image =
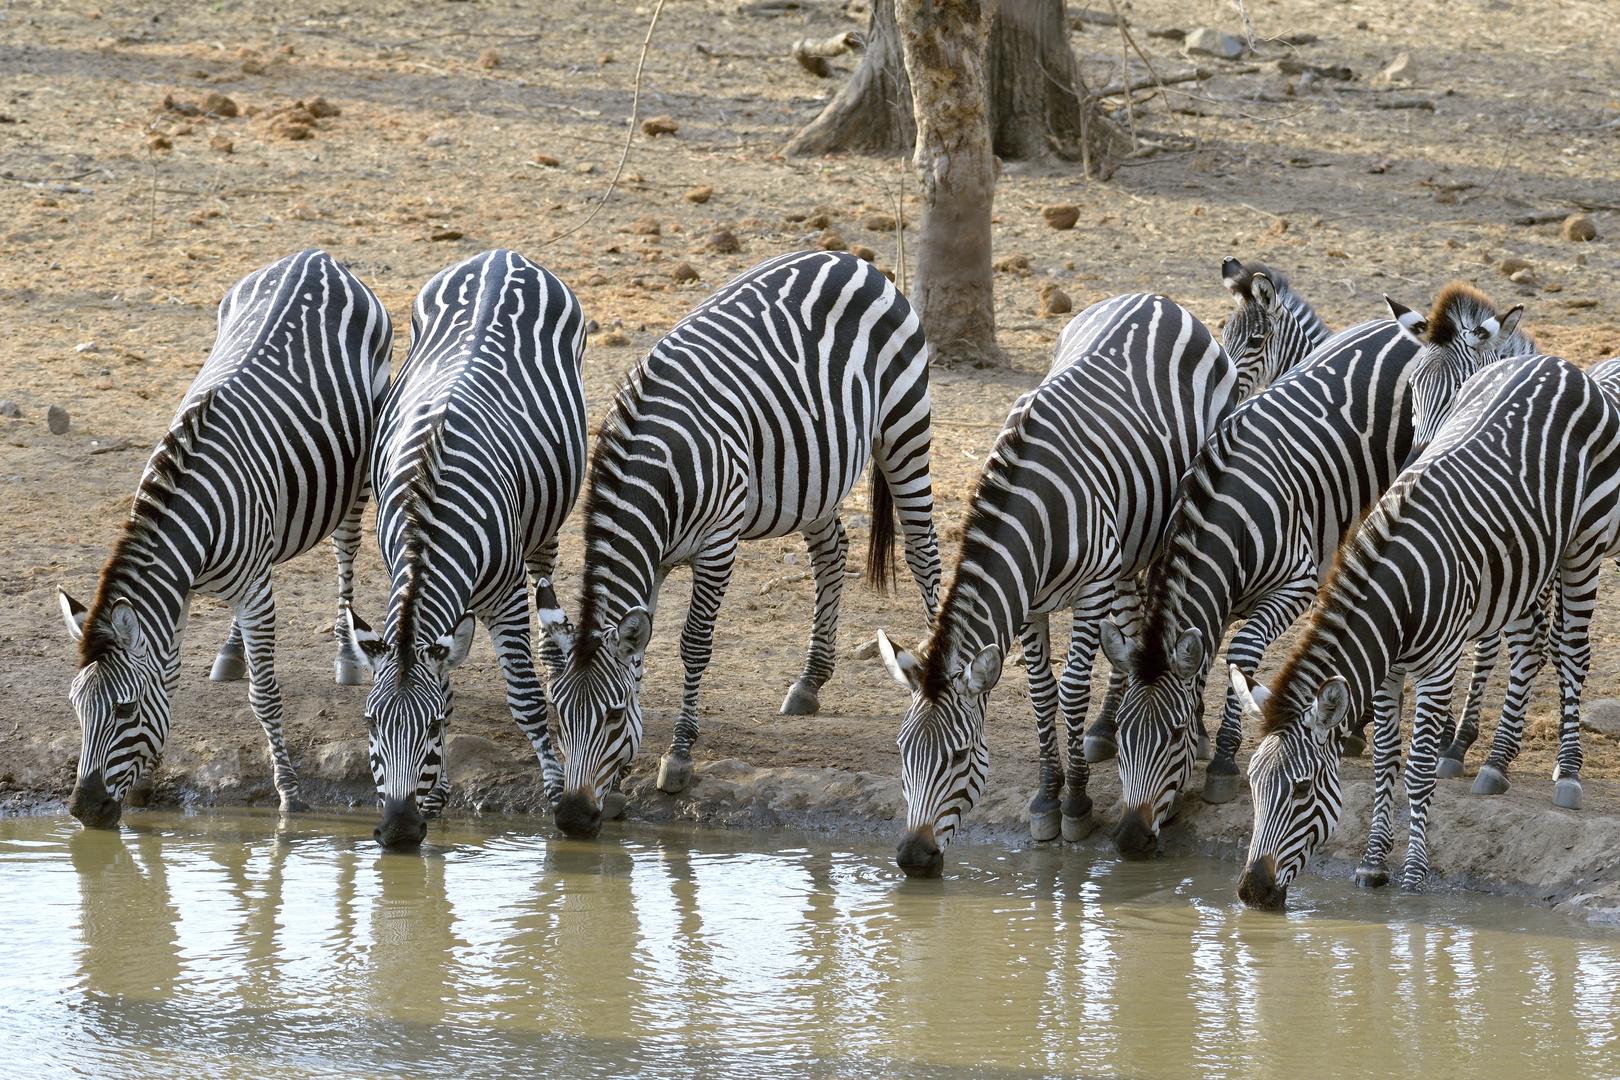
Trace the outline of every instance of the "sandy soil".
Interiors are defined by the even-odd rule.
[[[0,420],[5,533],[0,543],[0,798],[18,808],[67,793],[79,739],[65,693],[74,663],[53,596],[58,582],[86,599],[126,511],[145,456],[212,342],[217,299],[248,270],[311,244],[331,250],[375,288],[403,330],[414,289],[447,263],[492,246],[513,246],[562,275],[605,329],[621,324],[630,346],[591,345],[584,364],[594,423],[625,369],[678,317],[729,275],[814,233],[787,216],[825,214],[845,237],[897,266],[895,235],[863,229],[864,214],[896,208],[898,163],[854,158],[782,160],[775,153],[831,89],[785,58],[792,40],[857,26],[833,4],[811,0],[783,17],[752,16],[717,0],[670,4],[648,58],[641,115],[670,115],[678,133],[634,142],[627,183],[592,223],[574,234],[617,164],[647,8],[605,3],[306,4],[101,5],[74,0],[0,10],[0,297],[9,313],[0,347],[0,397],[20,404],[22,418]],[[1038,318],[1037,284],[1055,279],[1080,305],[1123,290],[1162,290],[1216,325],[1228,308],[1216,269],[1224,254],[1265,258],[1288,273],[1334,327],[1382,314],[1381,292],[1419,306],[1454,276],[1529,308],[1527,323],[1547,349],[1586,364],[1620,350],[1613,171],[1620,107],[1620,16],[1602,2],[1270,3],[1249,6],[1261,39],[1308,30],[1322,40],[1295,50],[1262,41],[1258,58],[1206,63],[1220,74],[1134,111],[1143,138],[1167,147],[1127,161],[1107,184],[1081,179],[1073,168],[1008,165],[998,187],[997,255],[1027,254],[1029,270],[998,275],[998,309],[1010,372],[939,371],[935,381],[937,511],[949,560],[970,484],[1013,398],[1039,378],[1061,321]],[[850,655],[880,627],[913,641],[924,627],[917,594],[846,593],[840,667],[815,718],[778,718],[775,708],[802,661],[812,597],[800,540],[748,545],[724,610],[707,683],[699,757],[896,773],[895,728],[907,698],[876,663]],[[164,777],[168,791],[264,798],[264,749],[242,686],[206,682],[229,613],[206,601],[194,613]],[[278,571],[281,673],[294,756],[359,736],[362,690],[331,684],[332,560],[324,546]],[[648,665],[646,767],[666,743],[679,692],[676,641],[688,586],[677,576],[666,591]],[[458,728],[521,755],[488,641],[481,640],[458,678]],[[1012,668],[992,709],[993,786],[1028,788],[1035,748],[1021,671]],[[193,118],[162,109],[165,97],[193,103],[213,90],[256,112],[322,96],[341,110],[297,141],[279,136],[272,117]],[[1588,699],[1620,696],[1620,587],[1604,584]],[[1228,5],[1176,1],[1136,6],[1144,25],[1243,29]],[[1539,793],[1551,762],[1551,680],[1541,680],[1519,782]],[[1095,85],[1118,73],[1120,40],[1094,26],[1072,38]],[[1594,208],[1599,241],[1577,245],[1560,239],[1557,222],[1520,227],[1516,216]],[[1298,87],[1276,64],[1294,53],[1314,65],[1348,64],[1357,79]],[[385,608],[385,577],[369,542],[359,559],[358,606],[372,616]],[[1588,777],[1620,775],[1620,746],[1588,735]],[[1371,78],[1403,49],[1417,62],[1416,82],[1384,90]],[[1055,233],[1037,211],[1055,201],[1080,205],[1080,227]],[[578,581],[578,523],[569,524],[560,568],[565,590]],[[1137,37],[1166,70],[1188,66],[1171,40]],[[1495,267],[1507,255],[1534,263],[1536,283],[1510,283]],[[742,251],[716,255],[702,241],[719,224],[736,231]],[[51,436],[44,413],[53,403],[70,411],[71,431]],[[669,271],[685,258],[702,280],[677,286]],[[1589,806],[1614,800],[1606,784],[1588,784]],[[657,238],[630,231],[648,217],[661,226]],[[702,205],[683,197],[700,184],[715,188]],[[1379,107],[1416,99],[1434,109]]]

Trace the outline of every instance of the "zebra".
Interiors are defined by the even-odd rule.
[[[253,710],[268,738],[281,810],[304,810],[297,777],[283,737],[281,693],[274,672],[275,615],[270,569],[331,535],[337,559],[340,605],[350,601],[376,411],[387,385],[393,327],[383,306],[362,282],[322,250],[310,249],[253,272],[232,287],[219,305],[217,341],[141,475],[130,516],[99,578],[96,595],[88,609],[60,588],[59,602],[70,636],[79,644],[79,666],[69,694],[84,735],[69,812],[89,827],[116,827],[125,794],[154,771],[168,734],[182,638],[193,593],[220,597],[234,612],[229,637],[214,666],[213,678],[240,678],[244,655]],[[335,669],[338,683],[357,682],[357,656],[340,648]]]
[[[371,469],[378,502],[378,543],[392,580],[387,621],[379,636],[346,605],[336,628],[341,641],[360,652],[376,678],[365,707],[372,773],[384,812],[374,838],[389,849],[419,845],[449,796],[444,737],[454,709],[449,675],[467,656],[477,619],[483,621],[506,677],[508,708],[540,759],[547,797],[560,796],[562,772],[549,739],[544,688],[535,672],[530,643],[530,602],[525,574],[535,582],[538,606],[557,608],[551,579],[558,549],[558,531],[575,503],[584,475],[586,416],[582,371],[585,320],[575,295],[551,273],[513,251],[493,249],[442,270],[423,286],[412,307],[412,346],[382,408]]]
[[[715,620],[742,541],[802,532],[809,547],[817,597],[806,667],[786,694],[781,713],[804,716],[820,709],[819,691],[833,671],[835,635],[848,543],[839,508],[871,457],[871,517],[866,579],[883,587],[892,575],[895,513],[898,509],[908,567],[931,616],[936,606],[941,569],[932,519],[928,353],[916,315],[901,293],[870,264],[846,254],[819,251],[782,254],[738,275],[678,323],[629,373],[601,427],[592,455],[585,503],[582,605],[578,629],[560,611],[542,612],[542,624],[566,659],[552,685],[565,775],[555,821],[568,836],[593,836],[600,830],[602,798],[635,756],[642,736],[639,687],[658,594],[670,568],[686,563],[693,567],[692,596],[680,643],[685,683],[674,738],[658,769],[658,789],[678,793],[690,783],[700,681],[711,655]]]
[[[1505,350],[1528,350],[1528,338],[1517,329],[1519,307],[1502,317],[1484,296],[1456,282],[1441,291],[1427,319],[1386,297],[1393,318],[1368,322],[1340,332],[1266,391],[1241,405],[1210,439],[1183,482],[1164,540],[1148,571],[1138,636],[1106,626],[1101,639],[1111,665],[1127,674],[1117,721],[1122,785],[1130,795],[1114,838],[1122,854],[1152,854],[1162,822],[1149,808],[1170,806],[1191,777],[1193,740],[1202,723],[1204,687],[1216,647],[1235,618],[1247,620],[1227,649],[1227,660],[1252,675],[1265,649],[1309,607],[1343,538],[1384,491],[1412,453],[1415,415],[1444,418],[1457,372],[1470,373]],[[1202,793],[1208,802],[1225,802],[1237,796],[1243,780],[1235,760],[1242,740],[1240,701],[1229,692]],[[1520,678],[1533,652],[1516,625],[1511,641]],[[1495,637],[1476,652],[1476,670],[1487,676],[1497,647]],[[1198,640],[1200,664],[1172,664],[1177,649],[1190,650]]]
[[[1579,697],[1591,659],[1588,632],[1599,566],[1620,536],[1620,413],[1593,380],[1564,360],[1539,354],[1500,360],[1468,383],[1425,452],[1399,476],[1341,552],[1306,630],[1268,691],[1232,664],[1229,674],[1247,715],[1261,723],[1261,741],[1249,765],[1256,820],[1238,894],[1251,907],[1281,907],[1289,883],[1315,847],[1331,834],[1342,808],[1338,756],[1344,723],[1374,701],[1375,798],[1373,824],[1357,883],[1375,887],[1390,880],[1385,862],[1393,842],[1393,786],[1400,763],[1400,698],[1408,671],[1416,685],[1416,713],[1407,765],[1410,841],[1401,883],[1413,891],[1426,882],[1428,808],[1460,650],[1467,642],[1498,631],[1539,603],[1549,581],[1559,586],[1557,645],[1562,701],[1561,744],[1555,776],[1555,804],[1579,805]]]
[[[1031,833],[1037,840],[1083,839],[1093,826],[1082,735],[1100,626],[1156,544],[1177,482],[1209,433],[1234,405],[1240,372],[1228,353],[1190,312],[1161,295],[1133,294],[1102,301],[1076,316],[1059,338],[1051,371],[1040,385],[1019,398],[984,465],[964,526],[961,551],[938,618],[920,660],[878,634],[880,652],[891,675],[912,693],[899,736],[908,818],[897,861],[909,876],[934,876],[943,870],[943,848],[984,789],[989,757],[984,732],[986,695],[999,679],[1003,658],[1015,639],[1022,641],[1040,748],[1041,784],[1030,805]],[[1074,628],[1061,684],[1053,679],[1049,613],[1072,607]],[[1067,775],[1060,759],[1055,717],[1060,706],[1068,729]]]

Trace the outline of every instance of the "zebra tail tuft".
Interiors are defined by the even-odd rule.
[[[874,461],[871,467],[870,489],[871,525],[865,575],[865,582],[871,589],[888,593],[895,578],[894,544],[896,532],[895,508],[892,493],[887,480]]]

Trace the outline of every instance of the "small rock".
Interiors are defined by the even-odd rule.
[[[1397,81],[1413,81],[1417,78],[1416,66],[1409,53],[1403,51],[1396,56],[1392,63],[1385,68],[1376,76],[1375,81],[1386,84]]]
[[[1387,173],[1392,163],[1390,157],[1386,155],[1376,155],[1369,161],[1366,172],[1373,174],[1383,174]]]
[[[219,153],[230,154],[234,153],[234,143],[232,139],[222,133],[213,135],[210,139],[209,144],[210,149]]]
[[[824,229],[817,238],[815,244],[820,250],[837,251],[847,250],[847,245],[844,239],[834,230],[829,227]]]
[[[340,116],[342,110],[322,96],[318,96],[306,102],[300,101],[297,106],[314,118],[326,118]]]
[[[657,219],[650,217],[644,217],[634,222],[630,227],[630,231],[635,235],[648,236],[660,236],[662,231],[661,223]]]
[[[1607,698],[1583,704],[1581,708],[1581,727],[1612,739],[1620,740],[1620,699]]]
[[[864,245],[856,244],[852,244],[849,249],[850,253],[858,258],[862,259],[869,262],[875,262],[876,254],[875,250]]]
[[[23,415],[20,405],[16,402],[11,400],[0,401],[0,418],[15,419],[20,419]]]
[[[593,273],[585,278],[584,283],[586,286],[597,287],[609,284],[609,278],[601,273]]]
[[[479,69],[490,70],[500,67],[501,59],[498,53],[492,49],[487,49],[477,58],[476,65]]]
[[[1274,220],[1271,226],[1267,229],[1267,234],[1273,236],[1279,236],[1284,234],[1289,230],[1290,225],[1287,219],[1279,217]]]
[[[205,93],[198,104],[202,112],[211,114],[224,118],[236,118],[239,114],[239,108],[232,98],[211,89]]]
[[[1577,242],[1585,242],[1594,240],[1597,236],[1597,231],[1592,218],[1585,214],[1579,213],[1571,215],[1565,219],[1561,227],[1561,233],[1566,240]]]
[[[862,223],[866,229],[879,232],[895,231],[897,225],[895,216],[881,213],[874,213],[866,216]]]
[[[576,173],[583,174],[588,174],[594,172],[595,168],[595,164],[587,161],[578,163],[575,168]]]
[[[1057,230],[1065,230],[1073,228],[1079,218],[1079,208],[1072,204],[1055,204],[1041,208],[1041,214],[1046,224],[1051,228]]]
[[[173,144],[170,138],[161,134],[153,134],[147,140],[146,144],[149,150],[154,151],[166,151],[172,149]]]
[[[99,344],[93,340],[74,345],[74,351],[80,353],[87,353],[99,351]]]
[[[800,216],[796,219],[807,229],[822,230],[830,228],[831,220],[826,213],[817,213],[810,216]],[[790,216],[784,219],[790,221],[796,220]]]
[[[672,279],[677,283],[684,283],[690,281],[696,281],[700,279],[700,274],[689,262],[682,260],[675,265],[671,272]]]
[[[619,347],[631,345],[632,341],[629,335],[621,329],[611,329],[599,334],[596,338],[597,343],[604,346]]]
[[[454,241],[462,239],[463,232],[453,229],[441,227],[433,230],[429,236],[429,241]]]
[[[1509,280],[1517,284],[1535,286],[1539,284],[1537,277],[1533,268],[1528,267],[1516,271],[1509,276]]]
[[[531,157],[531,162],[536,165],[547,168],[559,168],[561,163],[558,158],[546,154],[536,153]]]
[[[714,191],[712,186],[705,185],[692,188],[685,192],[684,199],[688,202],[701,205],[707,203],[712,198]]]
[[[244,74],[253,75],[260,75],[264,73],[266,69],[264,63],[257,59],[250,58],[242,61],[241,69]]]
[[[599,54],[598,62],[601,64],[609,64],[615,62],[614,54],[603,52],[605,53]]]
[[[995,260],[993,264],[993,269],[998,272],[1013,272],[1028,271],[1030,266],[1030,257],[1025,254],[1011,254]]]
[[[1510,276],[1521,271],[1532,268],[1533,264],[1527,259],[1509,256],[1501,259],[1496,268],[1503,274]]]
[[[47,411],[47,423],[50,433],[54,435],[65,435],[70,429],[70,416],[66,410],[56,405],[51,405]]]
[[[858,647],[854,653],[854,658],[858,660],[868,660],[876,658],[880,652],[878,640],[873,638]]]
[[[305,202],[300,202],[293,205],[289,211],[289,216],[295,219],[306,221],[314,220],[319,216],[314,208]]]
[[[1048,282],[1039,289],[1040,307],[1040,314],[1043,318],[1072,312],[1073,306],[1072,299],[1054,283]]]
[[[723,254],[730,254],[740,251],[741,245],[737,237],[728,229],[720,228],[712,232],[705,240],[706,249],[713,252]]]
[[[1189,54],[1207,55],[1225,59],[1237,59],[1245,53],[1245,44],[1237,38],[1219,32],[1209,27],[1198,27],[1189,32],[1184,39],[1183,48]]]
[[[669,134],[675,134],[678,130],[678,124],[668,115],[657,116],[642,121],[641,128],[645,135],[653,137]]]
[[[877,269],[879,273],[883,275],[886,279],[892,283],[896,280],[895,272],[890,268],[879,266]]]
[[[293,111],[302,114],[301,118],[293,113],[284,113],[274,118],[270,125],[270,134],[275,137],[293,141],[299,141],[311,138],[313,133],[311,123],[304,121],[303,117],[309,117],[308,113],[301,110]]]

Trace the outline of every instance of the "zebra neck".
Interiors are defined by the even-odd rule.
[[[1363,576],[1352,588],[1342,581],[1328,583],[1328,593],[1277,681],[1276,692],[1302,709],[1309,706],[1324,680],[1341,675],[1348,684],[1350,705],[1348,715],[1350,723],[1356,724],[1393,667],[1394,659],[1404,647],[1401,626],[1408,620],[1382,602],[1367,603],[1368,583]]]
[[[187,610],[189,597],[198,576],[200,559],[187,559],[187,549],[178,544],[164,543],[166,530],[154,529],[143,536],[134,536],[135,526],[134,522],[120,542],[102,572],[88,621],[96,622],[121,598],[132,606],[143,633],[163,650],[174,648]]]
[[[1156,563],[1150,568],[1144,605],[1142,640],[1157,644],[1166,657],[1183,631],[1196,628],[1203,635],[1206,673],[1231,619],[1234,606],[1233,587],[1239,583],[1241,570],[1225,537],[1201,537],[1188,531],[1170,537]]]

